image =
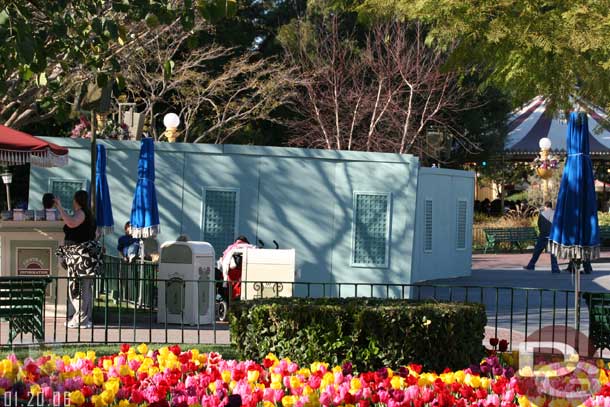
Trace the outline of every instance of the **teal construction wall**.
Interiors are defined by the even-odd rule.
[[[419,195],[426,190],[421,181],[443,195],[438,197],[450,206],[454,195],[459,194],[468,197],[470,215],[472,210],[473,179],[470,173],[456,171],[437,179],[435,174],[420,171],[417,158],[408,155],[248,146],[170,143],[155,143],[156,184],[161,222],[160,242],[174,239],[181,234],[186,234],[193,240],[203,240],[204,189],[220,188],[237,191],[238,204],[235,234],[246,234],[252,242],[261,238],[269,249],[273,247],[272,240],[277,240],[282,248],[295,248],[297,255],[297,281],[404,284],[430,276],[461,275],[470,273],[470,258],[457,263],[453,258],[436,259],[434,264],[416,256],[418,247],[415,232],[419,214],[417,210]],[[354,215],[355,193],[390,193],[389,232],[387,264],[383,267],[363,267],[353,265]],[[129,218],[137,177],[139,141],[99,141],[107,147],[108,178],[115,222],[115,235],[106,237],[106,245],[113,249],[122,230],[122,226]],[[87,140],[52,138],[53,142],[66,146],[70,151],[70,163],[66,167],[46,169],[35,168],[31,170],[29,204],[31,209],[41,208],[41,195],[48,191],[51,179],[90,179],[90,148]],[[341,295],[355,295],[355,288],[343,287]],[[359,294],[370,293],[371,286],[358,286]],[[375,293],[385,294],[385,288],[373,287]],[[311,288],[313,294],[322,292],[322,286]],[[225,247],[216,247],[217,258]],[[433,272],[427,271],[431,266],[439,269]],[[335,286],[327,286],[326,290],[336,290]],[[459,260],[467,253],[459,253]],[[472,220],[470,216],[469,234]]]

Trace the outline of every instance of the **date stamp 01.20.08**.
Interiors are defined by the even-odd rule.
[[[44,395],[41,392],[35,395],[34,394],[20,395],[14,392],[6,392],[0,396],[0,405],[4,407],[62,407],[70,405],[70,392],[53,392],[51,399],[45,399]]]

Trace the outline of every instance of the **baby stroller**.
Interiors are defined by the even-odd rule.
[[[229,302],[239,301],[241,297],[241,283],[242,273],[243,253],[237,251],[233,256],[231,268],[228,273],[228,280],[224,282],[224,277],[222,271],[222,264],[220,259],[217,263],[215,271],[216,289],[216,312],[217,320],[222,321],[226,321],[229,307]],[[264,242],[259,240],[258,248],[264,248]],[[273,242],[276,249],[279,249],[279,245],[274,239]]]

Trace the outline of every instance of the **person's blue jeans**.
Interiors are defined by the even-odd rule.
[[[123,253],[125,257],[134,256],[138,256],[139,254],[139,244],[137,243],[132,243],[132,244],[128,246],[123,249]]]
[[[547,246],[548,242],[548,237],[543,236],[539,236],[536,243],[532,256],[526,268],[530,269],[534,269],[535,265],[538,260],[540,256]],[[560,271],[558,264],[557,259],[555,255],[551,253],[549,253],[551,257],[551,268],[553,273],[559,273]]]

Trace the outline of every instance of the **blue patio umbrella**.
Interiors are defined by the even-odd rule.
[[[155,185],[154,152],[154,144],[152,138],[144,138],[141,142],[141,147],[138,165],[138,179],[132,206],[130,219],[132,236],[141,239],[156,236],[160,231],[160,224]],[[142,250],[144,245],[141,245]]]
[[[558,195],[552,230],[549,239],[549,248],[551,252],[561,258],[573,260],[576,264],[575,287],[575,302],[576,330],[580,329],[580,263],[598,258],[600,254],[599,230],[597,214],[597,203],[594,185],[594,179],[591,159],[589,153],[589,133],[587,115],[582,112],[572,112],[569,118],[567,140],[567,157]]]
[[[109,191],[106,172],[106,148],[102,145],[97,145],[96,174],[96,195],[95,197],[96,201],[95,205],[96,209],[96,220],[97,230],[99,235],[106,235],[112,233],[114,224],[111,201]]]

